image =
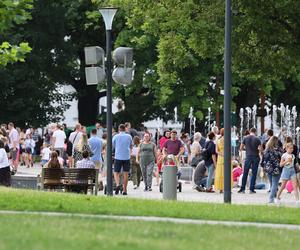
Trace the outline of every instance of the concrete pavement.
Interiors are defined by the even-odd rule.
[[[182,181],[183,185],[181,193],[177,192],[177,200],[180,201],[206,202],[207,203],[223,203],[223,194],[215,193],[209,193],[199,192],[193,189],[191,182]],[[232,189],[232,204],[257,205],[266,205],[268,201],[268,194],[267,190],[255,190],[258,192],[255,194],[249,194],[249,191],[247,189],[245,194],[237,194],[238,189]],[[130,181],[128,185],[128,196],[117,195],[122,198],[130,197],[131,198],[152,199],[162,200],[162,193],[159,192],[159,186],[155,185],[156,181],[153,177],[153,190],[150,192],[144,192],[144,186],[142,181],[138,189],[133,189],[133,183]],[[36,176],[40,174],[42,169],[40,165],[36,164],[33,168],[27,168],[21,165],[18,170],[17,176]],[[286,206],[290,206],[294,207],[296,204],[293,195],[288,193],[285,190],[282,195],[282,205]],[[98,195],[104,195],[104,192],[99,192]]]

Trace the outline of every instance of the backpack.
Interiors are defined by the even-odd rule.
[[[209,143],[211,143],[211,141],[209,141],[208,143],[207,141],[206,147],[202,150],[200,154],[203,160],[205,161],[209,160],[210,156],[210,154],[208,150]]]

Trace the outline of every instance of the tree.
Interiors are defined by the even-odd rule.
[[[14,41],[27,40],[32,47],[32,51],[25,65],[17,64],[10,68],[1,72],[7,89],[14,93],[14,97],[19,99],[18,105],[14,106],[15,113],[12,113],[8,105],[3,105],[1,111],[5,116],[20,123],[25,124],[31,117],[39,125],[44,125],[52,121],[58,121],[62,115],[62,111],[66,108],[63,104],[66,97],[59,93],[57,89],[61,84],[68,84],[73,86],[78,91],[76,95],[79,101],[79,121],[86,125],[94,124],[98,114],[98,99],[106,93],[100,92],[96,86],[87,86],[85,81],[84,68],[84,47],[96,44],[102,46],[105,42],[104,33],[99,31],[102,26],[93,26],[87,27],[86,25],[89,21],[85,11],[94,10],[94,6],[88,1],[69,1],[33,0],[32,19],[25,24],[13,28],[9,35],[13,37]],[[26,110],[29,112],[20,114],[24,107],[21,100],[24,98],[24,93],[15,90],[24,88],[32,91],[28,100]],[[13,96],[9,94],[1,93],[0,95],[7,95],[10,100]],[[55,101],[59,104],[54,107],[50,103]],[[8,75],[13,72],[12,78]],[[34,116],[39,113],[39,117]]]
[[[4,0],[0,0],[0,34],[3,34],[14,27],[14,25],[23,23],[30,19],[30,11],[32,7],[32,0],[22,0],[18,1]],[[0,66],[5,66],[9,63],[15,62],[19,61],[24,62],[24,58],[26,54],[30,52],[30,48],[28,43],[22,42],[18,45],[12,45],[6,41],[2,41],[2,44],[0,44]]]

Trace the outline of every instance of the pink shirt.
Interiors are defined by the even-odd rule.
[[[238,178],[241,174],[242,176],[243,171],[242,168],[238,167],[237,167],[235,168],[234,168],[232,172],[233,176],[233,181],[236,182],[238,181]]]
[[[162,137],[159,141],[160,149],[162,149],[165,143],[168,139],[166,137]]]

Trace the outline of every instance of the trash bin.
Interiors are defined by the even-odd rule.
[[[163,167],[163,199],[170,200],[176,200],[177,198],[177,172],[178,168],[175,166],[168,166],[168,165]]]

